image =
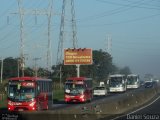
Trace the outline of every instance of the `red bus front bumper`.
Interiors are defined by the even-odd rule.
[[[36,109],[36,101],[26,102],[20,103],[22,102],[16,102],[8,101],[8,111],[35,111]]]
[[[65,102],[86,102],[86,99],[85,95],[76,95],[78,96],[65,95]]]

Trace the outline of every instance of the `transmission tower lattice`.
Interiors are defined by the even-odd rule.
[[[77,29],[76,24],[75,13],[74,4],[74,0],[63,0],[62,7],[61,20],[60,29],[59,40],[58,44],[57,59],[57,63],[55,64],[61,64],[63,60],[63,56],[64,42],[66,38],[65,37],[66,21],[67,20],[69,20],[66,17],[67,11],[69,8],[70,10],[70,16],[69,21],[71,24],[71,36],[72,46],[73,48],[77,48],[78,47],[77,42]],[[68,9],[67,8],[68,5]]]
[[[51,47],[51,26],[52,12],[53,4],[53,0],[48,0],[49,2],[48,8],[49,10],[24,10],[22,7],[22,1],[24,0],[17,0],[18,4],[19,12],[18,12],[20,19],[20,63],[22,72],[22,76],[24,76],[24,69],[25,63],[24,48],[25,44],[24,46],[24,15],[26,14],[30,14],[35,15],[35,23],[37,23],[37,15],[47,15],[48,19],[48,31],[47,36],[48,34],[47,50],[47,67],[48,71],[51,71],[52,63]],[[18,13],[13,13],[16,14]]]

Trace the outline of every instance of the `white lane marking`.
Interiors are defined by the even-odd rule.
[[[119,118],[124,117],[124,116],[132,114],[141,110],[151,105],[157,101],[159,98],[160,100],[160,96],[157,98],[149,104],[138,109],[134,111],[127,114],[121,115],[122,116],[118,116],[115,118],[109,120],[115,120]]]

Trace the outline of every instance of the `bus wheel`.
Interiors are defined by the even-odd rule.
[[[38,103],[37,107],[37,111],[40,111],[40,105]]]
[[[49,110],[48,103],[47,106],[46,110]]]
[[[41,103],[39,102],[37,102],[37,111],[38,111],[42,110]]]
[[[48,103],[47,106],[45,110],[49,110]]]

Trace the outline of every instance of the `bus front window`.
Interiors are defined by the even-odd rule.
[[[30,87],[22,87],[22,85],[19,89],[17,86],[18,85],[10,85],[9,88],[8,93],[8,97],[11,99],[18,101],[23,101],[30,100],[35,97],[35,92],[34,88]]]
[[[82,84],[76,84],[70,83],[66,83],[65,86],[65,92],[71,94],[75,95],[78,94],[82,94],[84,91],[84,85]]]
[[[137,83],[137,79],[132,77],[131,77],[127,79],[127,84],[129,85],[133,85]]]
[[[120,78],[111,78],[109,84],[110,87],[118,87],[122,86],[122,79]]]

